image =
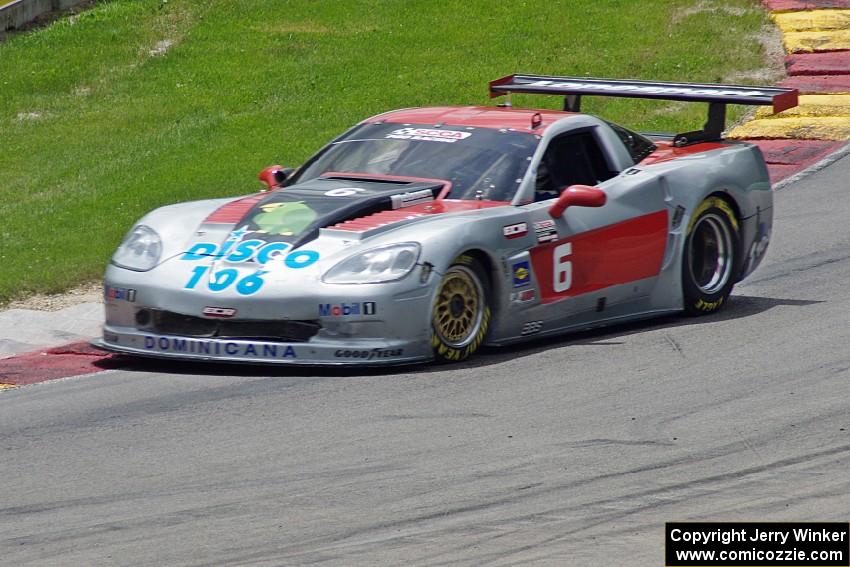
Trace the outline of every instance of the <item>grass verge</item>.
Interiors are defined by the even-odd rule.
[[[100,276],[115,246],[137,218],[152,208],[177,201],[250,193],[258,188],[256,173],[267,164],[297,165],[330,138],[364,117],[394,108],[443,104],[488,104],[486,82],[512,72],[710,82],[764,80],[765,51],[759,39],[769,21],[756,0],[594,0],[501,2],[424,0],[326,0],[322,2],[267,0],[115,0],[99,2],[91,9],[31,32],[11,35],[0,47],[0,303],[35,292],[56,292]],[[698,127],[706,114],[701,105],[591,98],[582,109],[642,130],[677,130]],[[557,98],[514,96],[514,105],[557,108]]]

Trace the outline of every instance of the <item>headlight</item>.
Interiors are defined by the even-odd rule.
[[[155,267],[159,260],[162,250],[161,238],[153,229],[144,225],[138,225],[128,233],[112,257],[111,262],[118,266],[136,271],[147,271]]]
[[[379,283],[393,281],[400,279],[409,273],[416,264],[420,250],[419,244],[410,242],[384,246],[365,251],[341,261],[325,273],[322,279],[325,283],[346,284]]]

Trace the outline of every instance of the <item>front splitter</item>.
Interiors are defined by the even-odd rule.
[[[164,359],[215,362],[301,366],[375,366],[408,364],[432,360],[432,354],[426,343],[421,344],[399,341],[360,341],[342,344],[335,344],[309,342],[301,343],[284,343],[250,340],[189,337],[138,332],[124,332],[106,328],[103,338],[93,340],[91,344],[97,348],[112,352]]]

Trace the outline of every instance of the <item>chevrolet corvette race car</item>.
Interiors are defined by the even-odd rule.
[[[727,300],[734,284],[753,272],[765,254],[772,228],[772,193],[761,151],[753,145],[722,140],[726,104],[772,105],[776,112],[797,105],[797,92],[791,89],[518,75],[491,82],[490,96],[530,93],[564,96],[564,111],[513,108],[508,102],[495,107],[444,107],[397,110],[366,119],[330,143],[296,170],[273,166],[260,173],[267,189],[247,196],[182,203],[152,210],[131,229],[113,256],[105,274],[105,327],[95,346],[118,352],[167,358],[294,364],[373,364],[463,360],[484,344],[503,345],[528,339],[676,312],[698,315],[719,310]],[[667,99],[710,103],[704,129],[671,136],[643,135],[579,111],[582,95]]]

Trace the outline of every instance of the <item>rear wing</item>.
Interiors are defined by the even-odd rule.
[[[721,139],[725,124],[727,104],[772,106],[775,114],[798,105],[798,90],[775,87],[756,87],[733,85],[703,84],[565,77],[514,74],[489,82],[490,98],[517,93],[564,95],[564,111],[580,112],[581,97],[585,95],[670,100],[709,103],[708,119],[702,130],[677,134],[674,138],[674,145],[679,146]]]

